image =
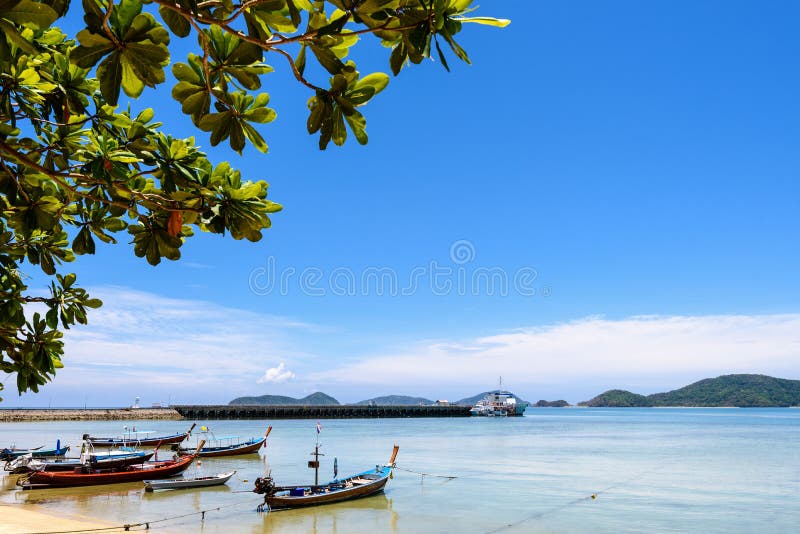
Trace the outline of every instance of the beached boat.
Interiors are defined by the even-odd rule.
[[[320,485],[276,486],[271,476],[256,479],[253,492],[264,495],[264,503],[259,506],[259,510],[272,510],[311,506],[327,504],[365,497],[381,492],[387,483],[392,472],[399,447],[395,445],[389,462],[384,465],[378,465],[373,469],[341,479],[336,480]]]
[[[161,444],[167,445],[180,443],[190,436],[196,424],[192,424],[187,432],[162,436],[151,436],[155,431],[139,431],[126,429],[124,436],[114,438],[102,437],[95,437],[85,434],[82,438],[97,447],[155,446]]]
[[[144,480],[145,491],[151,492],[155,490],[168,489],[180,489],[206,487],[212,486],[223,485],[237,472],[233,471],[227,473],[223,473],[211,476],[188,478],[153,480]]]
[[[29,455],[38,458],[64,456],[71,447],[67,446],[62,448],[59,443],[55,449],[45,449],[41,446],[35,448],[29,449],[5,448],[0,451],[0,460],[8,461],[23,456]]]
[[[173,460],[153,462],[111,469],[97,469],[87,465],[75,468],[74,472],[59,472],[37,471],[24,475],[17,481],[17,485],[25,489],[98,485],[132,482],[154,479],[166,478],[177,475],[187,469],[195,459],[195,455],[179,457]]]
[[[214,437],[212,433],[208,432],[213,436],[206,440],[206,444],[199,452],[199,457],[217,457],[241,455],[253,453],[257,453],[260,447],[266,447],[266,441],[273,427],[269,426],[266,431],[263,437],[241,441],[241,436],[228,436]],[[182,454],[195,454],[198,448],[186,448],[178,447],[177,450]]]
[[[4,469],[15,474],[36,471],[71,471],[84,465],[88,465],[97,469],[109,469],[144,463],[150,460],[154,456],[154,451],[136,451],[110,450],[110,451],[86,453],[80,458],[34,458],[30,456],[23,456],[5,464]]]

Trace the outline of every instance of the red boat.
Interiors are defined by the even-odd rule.
[[[176,475],[186,470],[195,459],[196,455],[180,457],[176,460],[161,461],[112,469],[94,469],[88,466],[75,468],[74,472],[58,472],[36,471],[22,477],[17,481],[17,485],[25,489],[97,485],[122,483],[165,478]]]

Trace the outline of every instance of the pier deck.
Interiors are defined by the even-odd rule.
[[[469,417],[471,406],[451,405],[443,405],[421,406],[417,405],[401,406],[337,405],[191,405],[177,405],[171,407],[187,419],[317,419],[371,418],[438,417]]]

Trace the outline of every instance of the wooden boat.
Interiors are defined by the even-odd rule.
[[[27,449],[5,448],[0,451],[0,460],[8,461],[23,456],[30,455],[37,458],[48,457],[53,457],[64,456],[71,447],[67,446],[62,448],[59,443],[56,449],[43,449],[43,446],[38,447],[31,449]]]
[[[132,431],[121,437],[114,438],[98,437],[94,437],[87,434],[83,436],[84,440],[96,447],[155,446],[161,444],[175,444],[180,443],[190,436],[192,431],[196,425],[195,422],[187,432],[163,436],[154,437],[150,437],[151,431]]]
[[[227,473],[223,473],[211,476],[187,478],[156,480],[144,480],[145,491],[150,492],[162,489],[180,489],[204,487],[223,485],[237,472],[233,471]]]
[[[83,458],[71,458],[41,459],[29,457],[21,457],[6,463],[5,470],[15,474],[36,471],[71,471],[86,464],[96,469],[109,469],[144,463],[150,460],[154,456],[154,451],[147,452],[143,451],[109,451],[102,453],[92,453]]]
[[[207,441],[205,446],[199,451],[199,457],[218,457],[240,455],[252,453],[257,453],[260,447],[266,446],[266,440],[273,427],[269,426],[264,436],[260,438],[252,438],[244,442],[222,444],[227,440],[232,440],[238,438],[237,436],[214,438]],[[179,453],[184,454],[193,454],[197,452],[197,448],[192,449],[186,448],[178,448]]]
[[[391,474],[399,448],[395,445],[389,462],[382,466],[378,465],[373,469],[339,480],[335,480],[321,485],[276,486],[270,476],[256,479],[254,493],[264,494],[264,503],[259,506],[259,510],[268,509],[272,510],[312,506],[332,503],[369,496],[381,492],[387,483]],[[318,461],[308,463],[315,463],[318,469]]]
[[[123,483],[171,477],[180,473],[187,469],[197,456],[195,455],[179,457],[174,460],[146,463],[118,468],[108,469],[97,469],[85,465],[77,468],[72,472],[58,472],[36,471],[22,477],[17,481],[17,485],[25,489],[33,489],[55,487],[84,486]]]

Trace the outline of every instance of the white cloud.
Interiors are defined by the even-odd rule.
[[[253,382],[272,386],[270,392],[291,395],[321,390],[346,403],[388,393],[457,399],[491,388],[501,374],[507,387],[528,398],[584,400],[606,389],[618,387],[644,393],[669,390],[698,379],[732,373],[760,373],[800,379],[800,314],[685,316],[644,316],[613,320],[594,316],[570,322],[499,332],[491,336],[409,341],[398,347],[379,346],[370,354],[359,354],[351,348],[369,339],[367,333],[348,334],[287,318],[262,314],[199,300],[175,299],[118,287],[100,287],[88,291],[104,300],[104,306],[90,313],[88,326],[73,327],[65,334],[65,368],[38,394],[15,398],[7,388],[4,402],[20,405],[66,405],[114,406],[130,404],[138,394],[144,406],[151,402],[196,403],[226,403],[236,396],[264,394]],[[263,362],[281,362],[265,372]]]
[[[295,374],[286,368],[284,362],[282,362],[276,367],[267,369],[264,375],[257,380],[257,383],[261,384],[266,383],[277,384],[282,383],[295,378]]]
[[[120,287],[88,288],[89,293],[103,300],[104,306],[89,313],[89,325],[73,327],[65,333],[65,368],[59,371],[55,380],[44,388],[41,394],[20,399],[20,403],[46,401],[51,394],[58,405],[82,405],[86,394],[90,405],[127,405],[139,394],[144,405],[150,402],[197,403],[226,403],[235,396],[256,394],[252,377],[263,374],[263,360],[275,360],[278,353],[287,364],[316,361],[316,355],[302,351],[296,338],[321,331],[316,326],[287,318],[262,314],[199,300],[175,299]],[[11,394],[5,400],[12,401]]]
[[[792,378],[800,373],[800,314],[778,315],[646,316],[615,320],[592,317],[562,324],[527,328],[471,339],[422,344],[375,356],[312,375],[311,379],[318,381],[383,386],[409,384],[438,388],[459,383],[459,390],[470,391],[495,385],[498,376],[502,375],[509,386],[527,390],[539,390],[548,384],[589,384],[588,388],[598,394],[604,388],[624,385],[663,387],[670,377],[709,377],[731,373],[763,373]]]

